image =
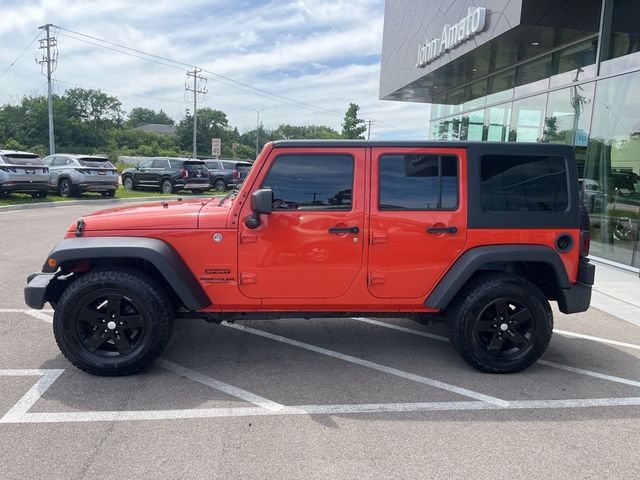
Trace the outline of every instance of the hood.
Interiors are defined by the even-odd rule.
[[[187,200],[158,201],[141,204],[134,204],[102,210],[83,216],[84,226],[84,231],[129,230],[159,230],[192,229],[198,228],[198,219],[201,209],[212,199],[191,199]],[[75,222],[69,227],[69,232],[75,231],[77,223]]]

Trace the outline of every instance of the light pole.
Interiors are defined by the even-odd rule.
[[[260,124],[259,122],[260,112],[264,111],[264,108],[259,110],[253,109],[253,111],[255,111],[257,115],[256,132],[256,146],[255,151],[256,149],[256,159],[257,159],[259,152],[258,150],[259,146],[259,128]]]

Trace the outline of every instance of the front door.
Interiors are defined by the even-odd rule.
[[[372,184],[370,242],[368,269],[368,288],[372,295],[381,298],[419,298],[427,295],[463,249],[466,241],[466,192],[461,186],[466,174],[465,149],[442,149],[404,148],[390,149],[374,148],[372,152]]]
[[[348,290],[363,266],[364,213],[365,149],[317,149],[311,154],[306,150],[288,149],[283,153],[273,152],[274,156],[260,173],[251,190],[270,187],[274,193],[272,214],[261,216],[261,225],[253,230],[245,226],[244,219],[251,214],[250,201],[246,201],[241,212],[239,232],[239,280],[241,293],[252,298],[277,299],[324,299],[340,297]]]

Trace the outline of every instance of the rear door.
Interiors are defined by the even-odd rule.
[[[370,244],[368,267],[368,288],[372,295],[381,298],[417,298],[426,296],[464,248],[467,233],[466,222],[466,192],[462,187],[466,172],[466,158],[464,149],[402,148],[373,148],[372,153],[371,219]]]
[[[243,221],[239,221],[239,238],[238,255],[241,292],[248,297],[268,299],[327,299],[336,298],[346,293],[363,267],[364,214],[365,151],[361,148],[327,149],[291,149],[276,150],[256,179],[251,190],[270,187],[274,196],[274,208],[271,214],[261,216],[261,226],[250,230]],[[250,202],[246,200],[239,218],[243,219],[251,214]]]

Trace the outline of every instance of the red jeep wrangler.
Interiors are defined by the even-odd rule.
[[[502,373],[520,371],[538,360],[550,341],[554,322],[548,300],[555,300],[563,313],[583,312],[589,307],[595,267],[588,262],[589,224],[579,199],[575,159],[572,147],[543,144],[328,141],[281,141],[267,144],[241,188],[220,199],[161,202],[103,210],[77,220],[51,252],[40,273],[30,275],[24,296],[29,307],[41,309],[46,301],[54,307],[54,335],[63,354],[78,368],[97,375],[124,375],[140,371],[152,363],[167,345],[175,318],[202,318],[211,321],[292,317],[426,317],[443,311],[452,344],[468,363],[485,372]]]

